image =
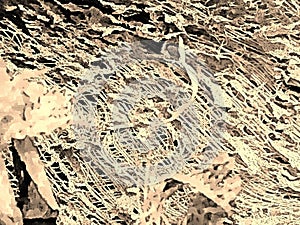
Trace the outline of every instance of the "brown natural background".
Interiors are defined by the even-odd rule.
[[[191,224],[195,225],[204,224],[216,225],[229,224],[298,225],[300,217],[300,113],[300,1],[293,0],[180,1],[148,1],[54,0],[2,0],[0,4],[0,76],[0,136],[1,146],[0,169],[0,224]],[[72,101],[78,82],[88,68],[89,62],[123,42],[133,42],[141,39],[178,41],[179,36],[183,38],[184,44],[193,50],[202,61],[207,64],[223,91],[222,95],[226,101],[227,120],[224,126],[226,130],[222,146],[218,146],[220,154],[205,171],[186,170],[167,180],[156,185],[139,188],[123,188],[100,176],[83,162],[70,126]]]

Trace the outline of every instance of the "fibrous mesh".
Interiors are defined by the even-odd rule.
[[[144,41],[140,43],[134,43],[112,52],[106,56],[94,62],[81,84],[75,97],[74,113],[74,128],[77,139],[82,145],[82,151],[85,158],[97,170],[108,175],[117,182],[129,185],[140,185],[156,183],[165,179],[182,169],[195,152],[199,152],[200,148],[212,142],[217,143],[220,132],[210,133],[205,132],[211,129],[217,131],[218,126],[216,122],[222,120],[222,111],[214,106],[203,108],[203,101],[210,101],[202,97],[208,93],[212,102],[222,102],[215,86],[210,85],[211,79],[208,72],[204,73],[203,65],[191,54],[186,56],[184,48],[177,47],[174,52],[167,51],[173,46],[169,43],[163,43],[164,47],[157,53],[150,49],[159,49],[162,43],[148,42]],[[203,154],[203,159],[198,162],[197,168],[202,170],[213,157],[213,154]]]

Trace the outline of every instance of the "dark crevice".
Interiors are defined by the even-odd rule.
[[[14,146],[10,146],[9,149],[12,153],[13,158],[13,162],[15,170],[15,175],[18,180],[19,186],[19,195],[17,198],[16,196],[17,206],[22,212],[23,206],[27,204],[29,200],[28,197],[28,189],[31,181],[32,181],[30,176],[26,170],[26,166],[24,162],[22,162],[20,157],[17,152],[17,151]]]
[[[102,12],[106,14],[111,14],[115,11],[109,6],[104,6],[100,1],[96,0],[59,0],[61,3],[66,4],[70,3],[81,6],[82,5],[87,5],[91,7],[93,6],[93,7],[97,8]]]
[[[165,186],[163,190],[163,192],[164,192],[171,188],[176,187],[180,185],[182,185],[182,183],[176,180],[172,179],[171,179],[167,181]]]
[[[136,14],[129,16],[124,16],[124,20],[129,22],[132,21],[140,22],[144,24],[150,23],[148,22],[151,21],[150,16],[151,15],[143,10],[142,11]]]
[[[24,219],[23,222],[24,225],[56,225],[56,218],[52,218],[46,219],[39,218],[35,219]]]

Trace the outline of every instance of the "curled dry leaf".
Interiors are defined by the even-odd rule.
[[[15,140],[14,143],[22,161],[26,164],[26,167],[27,171],[31,177],[31,178],[36,185],[39,192],[42,197],[48,204],[53,210],[55,210],[59,208],[54,197],[51,189],[51,185],[48,179],[44,170],[44,166],[40,160],[37,148],[35,147],[29,137],[27,137],[23,140]]]
[[[41,84],[30,80],[31,78],[38,77],[47,70],[32,71],[34,70],[25,70],[11,78],[7,73],[6,65],[4,61],[0,59],[0,71],[1,75],[0,92],[0,141],[3,145],[15,137],[15,147],[22,160],[25,164],[26,168],[42,197],[54,211],[59,208],[53,195],[50,183],[47,178],[43,165],[40,160],[39,155],[37,150],[28,136],[36,136],[42,133],[48,133],[56,128],[66,126],[70,120],[71,95],[56,88],[49,91]],[[3,205],[1,210],[7,214],[7,219],[12,218],[16,221],[11,222],[5,222],[5,224],[14,224],[20,216],[20,211],[16,208],[13,195],[11,199],[8,197],[8,205]],[[0,178],[3,184],[5,194],[1,198],[1,202],[5,202],[5,197],[10,195],[6,193],[10,192],[10,186],[6,172],[4,167],[0,170],[2,174]]]
[[[0,155],[0,182],[1,186],[0,195],[0,224],[11,225],[22,225],[23,223],[21,211],[19,209],[16,204],[15,197],[12,188],[11,188],[8,176],[3,158]]]
[[[36,186],[33,181],[31,181],[28,187],[28,202],[25,203],[22,208],[23,218],[26,219],[38,219],[36,218],[43,219],[54,219],[58,216],[58,211],[53,211],[49,206],[46,201],[42,198]]]

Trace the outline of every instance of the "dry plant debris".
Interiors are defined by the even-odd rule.
[[[14,224],[22,224],[22,215],[20,210],[17,206],[13,191],[10,185],[8,174],[6,173],[6,169],[4,161],[2,157],[0,159],[0,165],[1,177],[0,175],[1,187],[0,198],[1,202],[0,209],[0,220],[1,224],[13,225]]]
[[[60,224],[218,224],[239,224],[298,225],[300,214],[300,143],[300,103],[300,2],[296,0],[284,0],[182,1],[121,1],[85,0],[81,1],[61,0],[50,1],[42,0],[2,0],[0,4],[0,65],[0,139],[1,143],[0,174],[1,187],[0,194],[0,224]],[[121,186],[93,169],[84,161],[77,145],[73,130],[70,126],[72,101],[72,96],[76,93],[78,84],[90,62],[121,44],[145,39],[158,41],[169,40],[179,43],[180,36],[183,40],[184,46],[192,50],[210,69],[223,91],[222,95],[226,102],[227,119],[223,125],[225,130],[222,145],[213,146],[220,154],[207,170],[197,171],[193,167],[201,158],[202,147],[192,158],[186,167],[175,176],[155,185],[138,188]]]

